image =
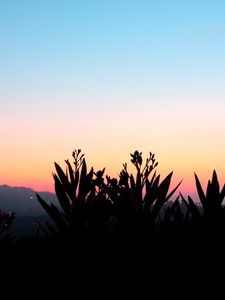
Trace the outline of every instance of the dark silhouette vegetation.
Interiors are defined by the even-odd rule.
[[[220,262],[224,252],[225,226],[225,209],[223,202],[225,195],[225,184],[221,190],[215,170],[208,183],[207,190],[203,191],[199,178],[195,173],[195,181],[200,203],[196,203],[189,195],[186,199],[178,190],[182,182],[171,188],[172,172],[162,179],[156,172],[157,163],[155,159],[155,155],[150,152],[148,158],[143,162],[142,152],[135,151],[131,156],[131,162],[135,168],[135,174],[129,173],[128,164],[124,164],[118,179],[105,175],[105,169],[96,171],[92,168],[88,171],[84,155],[80,150],[75,150],[72,155],[73,163],[66,159],[66,170],[62,169],[56,162],[54,175],[55,191],[59,205],[49,203],[37,193],[37,199],[49,218],[45,225],[41,225],[37,234],[17,239],[8,233],[14,216],[0,212],[0,228],[2,251],[9,258],[10,266],[15,266],[19,269],[25,264],[29,271],[45,267],[45,275],[59,274],[59,270],[75,268],[79,276],[94,276],[94,270],[99,269],[104,275],[107,269],[110,272],[119,268],[127,271],[142,266],[153,273],[167,270],[167,272],[176,265],[179,270],[198,264],[204,261],[210,262],[209,257],[213,258],[213,263]],[[122,276],[123,272],[117,272],[117,276]],[[7,244],[7,254],[4,250]]]
[[[37,194],[38,201],[46,212],[52,219],[54,226],[49,223],[43,229],[47,236],[62,237],[73,239],[95,240],[131,243],[142,242],[151,243],[151,239],[169,239],[178,235],[191,238],[194,230],[196,235],[201,233],[201,238],[205,236],[208,240],[209,225],[213,234],[218,233],[219,228],[223,229],[225,219],[223,202],[225,195],[225,184],[221,190],[215,170],[204,194],[199,178],[195,175],[195,179],[200,205],[196,203],[189,195],[187,199],[180,193],[172,200],[180,185],[180,181],[171,191],[172,172],[162,180],[155,170],[158,164],[155,160],[155,155],[150,152],[148,157],[143,164],[142,152],[135,151],[131,156],[131,163],[135,166],[136,174],[129,173],[127,164],[125,163],[118,179],[107,176],[104,177],[105,169],[95,172],[92,167],[88,172],[84,155],[80,150],[74,150],[73,155],[73,165],[66,159],[66,172],[55,162],[56,173],[53,174],[56,193],[61,209],[57,208],[53,203],[49,204]]]

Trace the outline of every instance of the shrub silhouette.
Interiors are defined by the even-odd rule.
[[[158,164],[155,160],[155,155],[150,152],[145,164],[143,164],[142,153],[137,151],[131,154],[131,161],[135,168],[136,174],[129,173],[126,162],[122,170],[119,175],[119,179],[107,177],[103,177],[105,169],[95,172],[92,167],[88,173],[84,156],[80,150],[75,150],[72,155],[74,160],[74,168],[68,160],[66,160],[67,169],[65,173],[60,166],[55,162],[56,171],[53,175],[55,183],[55,191],[62,210],[58,209],[54,204],[49,205],[37,194],[38,201],[56,224],[56,229],[51,224],[47,223],[47,232],[55,236],[59,234],[66,236],[96,238],[112,238],[123,241],[140,239],[141,238],[148,240],[156,233],[156,224],[158,224],[165,205],[169,201],[180,185],[181,181],[170,193],[169,190],[173,173],[173,171],[160,182],[160,175],[156,175],[156,171],[154,171]]]
[[[196,187],[198,195],[200,202],[200,206],[195,203],[189,195],[187,200],[181,195],[183,202],[185,203],[188,210],[189,220],[189,227],[191,231],[190,237],[192,242],[196,242],[208,247],[212,247],[212,245],[216,245],[220,244],[219,248],[220,247],[224,246],[225,220],[225,208],[223,204],[224,199],[225,195],[225,184],[220,192],[220,188],[218,180],[216,171],[214,169],[212,176],[212,181],[209,180],[207,185],[206,192],[204,192],[198,176],[194,173],[195,179]]]
[[[54,183],[59,206],[49,204],[37,194],[38,201],[50,217],[52,222],[47,222],[45,227],[41,227],[47,238],[32,237],[18,242],[12,251],[14,256],[11,265],[20,270],[26,264],[26,270],[32,271],[35,256],[35,268],[43,271],[43,266],[47,267],[50,276],[54,275],[62,281],[65,280],[68,287],[66,274],[70,274],[67,269],[71,269],[75,277],[87,279],[88,271],[92,281],[96,270],[102,267],[102,277],[108,278],[114,269],[116,276],[122,275],[120,266],[124,267],[126,276],[137,279],[132,272],[136,266],[144,266],[145,272],[140,268],[138,274],[151,274],[155,280],[162,284],[162,276],[166,274],[167,278],[171,277],[171,270],[181,271],[185,273],[188,268],[197,268],[202,261],[208,264],[210,260],[220,264],[224,249],[225,213],[223,202],[225,195],[225,185],[221,190],[215,170],[204,192],[199,179],[195,173],[196,188],[199,196],[200,204],[196,203],[189,195],[187,199],[180,193],[173,199],[181,183],[181,182],[171,189],[172,172],[162,179],[157,175],[156,168],[158,164],[155,159],[155,155],[150,152],[145,162],[141,152],[137,151],[131,154],[131,162],[135,168],[133,174],[128,170],[128,166],[125,162],[117,180],[105,174],[105,169],[96,171],[92,168],[88,171],[84,155],[79,149],[72,152],[73,162],[65,160],[66,170],[63,170],[59,164],[55,163]],[[3,231],[10,226],[14,217],[0,212],[0,227]],[[197,257],[200,252],[201,260]],[[18,260],[18,256],[24,259]],[[17,250],[19,254],[14,255]]]
[[[189,261],[192,265],[197,263],[195,257],[198,250],[207,262],[210,254],[214,258],[225,249],[224,244],[225,222],[225,209],[223,203],[225,195],[225,186],[220,190],[217,174],[213,172],[212,178],[204,192],[197,175],[195,173],[195,181],[200,203],[196,203],[189,195],[186,199],[181,193],[173,198],[181,182],[171,189],[171,183],[173,172],[169,173],[162,181],[156,173],[156,168],[158,164],[155,159],[155,155],[150,152],[145,162],[143,162],[142,152],[136,151],[131,154],[131,162],[134,167],[134,173],[129,172],[128,165],[124,163],[118,179],[105,175],[105,168],[96,172],[92,168],[88,172],[84,156],[79,149],[72,152],[73,164],[66,160],[66,168],[65,172],[56,162],[55,167],[56,171],[53,175],[56,193],[59,203],[59,208],[53,204],[49,204],[37,194],[37,199],[51,218],[53,223],[48,222],[43,230],[46,234],[48,240],[56,241],[57,245],[61,249],[59,253],[63,253],[63,262],[70,248],[73,254],[75,250],[80,249],[79,257],[83,257],[90,263],[87,258],[90,254],[87,249],[91,249],[92,257],[101,259],[104,255],[120,262],[125,260],[141,262],[150,266],[156,265],[154,270],[158,269],[160,261],[162,267],[168,263],[167,256],[172,259],[169,269],[181,260]],[[61,248],[66,249],[64,253]]]

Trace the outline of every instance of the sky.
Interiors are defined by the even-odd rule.
[[[217,171],[221,184],[225,181],[225,0],[220,0],[103,0],[0,0],[0,167],[0,184],[31,187],[37,190],[54,191],[52,175],[55,161],[65,168],[64,159],[72,159],[72,150],[80,148],[84,151],[89,169],[92,165],[96,170],[106,167],[106,173],[117,177],[124,162],[130,162],[130,153],[138,149],[146,158],[149,151],[155,153],[158,163],[158,172],[163,176],[174,170],[173,186],[183,179],[180,190],[185,193],[194,191],[194,171],[198,174],[204,185],[211,176],[213,169]]]

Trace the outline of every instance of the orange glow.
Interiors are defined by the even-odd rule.
[[[217,170],[221,184],[225,178],[224,168],[225,164],[224,152],[225,143],[222,137],[224,132],[223,119],[224,104],[216,107],[207,106],[203,109],[199,104],[191,107],[184,103],[176,106],[176,111],[168,105],[160,106],[161,104],[152,106],[147,104],[140,110],[137,105],[123,106],[103,106],[101,110],[97,110],[92,107],[88,110],[74,115],[74,111],[57,112],[57,117],[49,111],[42,114],[38,113],[32,116],[18,115],[16,122],[7,118],[1,119],[0,133],[2,137],[1,148],[1,161],[0,184],[29,186],[39,190],[44,189],[54,191],[52,175],[55,161],[65,168],[64,160],[71,157],[72,150],[80,147],[85,154],[89,168],[93,165],[96,170],[106,167],[106,173],[116,177],[119,173],[124,162],[130,162],[130,153],[136,150],[142,151],[144,159],[148,154],[148,150],[156,154],[156,160],[159,161],[158,171],[164,178],[170,171],[174,170],[174,185],[184,178],[180,190],[186,193],[195,191],[194,172],[198,174],[200,179],[205,183],[211,176],[213,169]]]

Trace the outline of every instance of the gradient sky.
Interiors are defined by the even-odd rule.
[[[221,184],[225,178],[225,0],[153,0],[26,0],[0,0],[0,136],[1,140],[0,155],[0,184],[32,187],[38,190],[53,190],[53,181],[51,173],[54,169],[54,160],[64,166],[64,159],[71,158],[72,151],[76,148],[80,148],[85,152],[89,168],[92,164],[96,169],[106,167],[106,173],[117,176],[123,163],[130,160],[129,153],[139,149],[146,156],[149,150],[155,153],[159,164],[158,171],[164,175],[174,169],[174,184],[184,178],[181,191],[194,191],[194,171],[198,173],[204,184],[211,175],[213,169],[217,170]]]

